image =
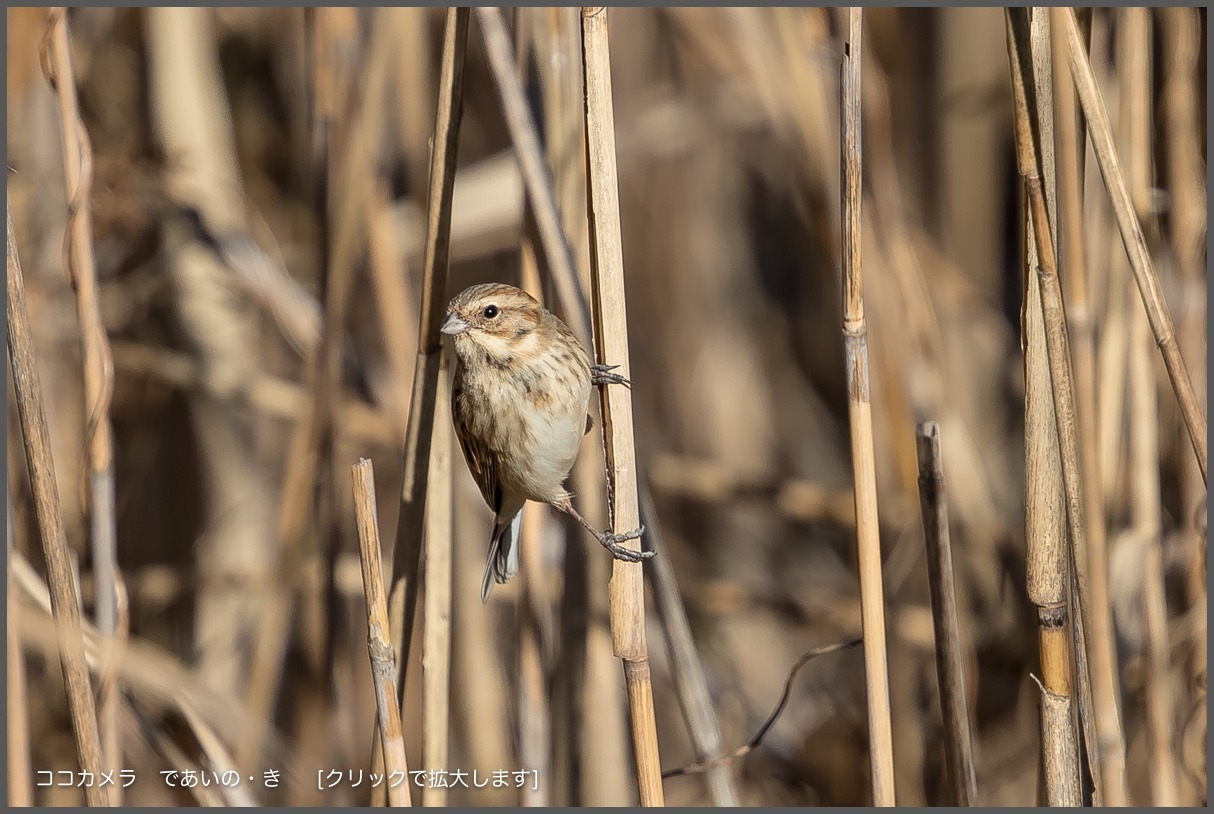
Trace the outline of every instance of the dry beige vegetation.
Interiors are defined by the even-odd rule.
[[[445,18],[442,10],[73,10],[69,39],[83,128],[92,144],[91,245],[96,299],[70,285],[64,244],[69,222],[62,108],[39,63],[47,10],[8,9],[8,187],[68,548],[73,553],[106,764],[136,771],[126,804],[367,805],[370,781],[317,790],[317,771],[372,772],[375,714],[350,465],[373,459],[386,568],[393,552],[420,319],[429,169]],[[861,633],[841,303],[839,68],[847,16],[828,9],[615,9],[609,19],[636,451],[726,749],[743,744],[768,717],[801,653]],[[1016,156],[1005,15],[999,9],[866,9],[863,73],[863,260],[897,803],[950,805],[916,458],[916,423],[939,421],[979,804],[1030,805],[1042,798],[1039,627],[1026,582],[1026,504],[1043,499],[1062,541],[1062,494],[1026,496],[1026,378],[1021,336],[1026,228]],[[1149,326],[1095,156],[1085,148],[1076,201],[1059,203],[1058,264],[1070,325],[1083,440],[1096,464],[1083,475],[1104,550],[1111,679],[1125,735],[1125,786],[1134,804],[1206,801],[1206,487]],[[411,769],[539,769],[539,789],[425,789],[413,803],[633,805],[637,794],[624,678],[608,637],[608,558],[590,539],[539,507],[528,509],[524,574],[482,608],[477,597],[490,517],[448,436],[437,435],[450,466],[454,523],[427,547],[452,551],[449,611],[439,590],[421,586],[402,723]],[[1202,405],[1206,376],[1205,9],[1091,14],[1089,52],[1137,219]],[[666,779],[666,804],[865,804],[870,797],[863,651],[858,646],[816,658],[797,675],[787,706],[759,747],[721,772]],[[9,376],[9,783],[12,803],[80,804],[80,789],[39,786],[38,770],[76,770],[77,752],[47,597],[48,579]],[[476,281],[551,282],[475,14],[468,39],[447,296]],[[590,291],[578,13],[529,8],[503,15],[518,50],[582,291]],[[119,614],[106,621],[116,582],[96,553],[96,441],[100,380],[85,375],[81,339],[109,338]],[[662,769],[697,761],[651,592],[647,633]],[[584,513],[605,526],[602,443],[592,431],[572,480]],[[160,772],[236,769],[239,787],[167,788]],[[1075,135],[1064,50],[1055,50],[1058,143]],[[116,625],[119,642],[108,649],[90,625]],[[450,660],[437,622],[450,613]],[[1088,277],[1074,285],[1077,252]]]

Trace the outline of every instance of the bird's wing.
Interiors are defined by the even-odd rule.
[[[457,437],[467,465],[485,501],[495,513],[500,510],[503,498],[497,471],[496,455],[475,436],[470,430],[462,410],[458,408],[459,400],[452,400],[457,407],[452,412]]]

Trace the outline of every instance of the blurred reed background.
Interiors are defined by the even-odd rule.
[[[8,188],[71,563],[85,618],[113,639],[85,630],[105,765],[136,771],[126,804],[367,805],[376,719],[350,465],[373,460],[381,540],[394,540],[419,330],[431,143],[437,106],[445,10],[95,9],[67,13],[79,117],[91,146],[90,225],[68,211],[78,129],[63,112],[64,65],[44,9],[8,9]],[[689,621],[726,752],[746,742],[770,713],[801,654],[861,634],[841,304],[839,68],[847,17],[829,9],[612,9],[609,22],[637,461]],[[939,421],[979,805],[1035,804],[1042,773],[1037,614],[1026,593],[1025,372],[1020,331],[1026,242],[1004,11],[997,9],[865,9],[863,253],[897,803],[950,805],[916,461],[916,423]],[[1084,141],[1075,210],[1064,198],[1058,246],[1083,421],[1091,421],[1090,522],[1101,526],[1129,801],[1202,805],[1206,798],[1206,487],[1149,328],[1094,153]],[[545,508],[529,507],[522,576],[481,607],[477,598],[491,518],[448,435],[436,433],[434,485],[452,470],[451,583],[422,584],[401,716],[410,770],[542,770],[538,788],[413,789],[414,804],[635,804],[637,792],[624,679],[608,637],[608,555]],[[1206,10],[1153,8],[1080,14],[1136,212],[1204,412],[1206,340]],[[815,658],[796,677],[787,706],[760,746],[719,773],[666,779],[666,804],[740,803],[864,805],[870,798],[863,653],[856,647]],[[11,375],[9,380],[9,784],[12,803],[80,804],[82,789],[43,785],[41,772],[78,769]],[[560,312],[475,13],[469,28],[446,300],[468,284],[496,279],[544,290]],[[589,292],[580,19],[575,9],[504,10],[582,288]],[[648,642],[663,770],[696,763],[665,633],[648,595]],[[605,526],[601,435],[590,432],[572,481],[584,514]],[[1056,138],[1076,137],[1064,48],[1055,48]],[[168,788],[161,771],[239,772],[239,787]],[[75,279],[87,254],[95,265],[96,296],[69,282],[65,236],[72,227]],[[113,517],[116,572],[95,542]],[[96,446],[109,400],[112,465]],[[108,337],[112,390],[98,347]],[[1087,280],[1067,275],[1081,254]]]

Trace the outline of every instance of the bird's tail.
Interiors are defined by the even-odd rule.
[[[522,516],[521,508],[509,521],[496,521],[489,549],[481,591],[482,604],[486,603],[494,583],[505,583],[516,574],[519,568],[519,538]]]

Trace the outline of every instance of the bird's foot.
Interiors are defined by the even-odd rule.
[[[599,537],[600,544],[612,554],[613,558],[627,562],[638,563],[655,556],[655,551],[639,551],[625,547],[620,543],[641,538],[644,532],[643,526],[633,531],[620,534],[605,532]]]
[[[620,384],[630,388],[631,384],[629,380],[620,374],[611,373],[611,371],[619,367],[619,365],[611,365],[591,364],[591,380],[593,385],[600,386],[615,384]]]

